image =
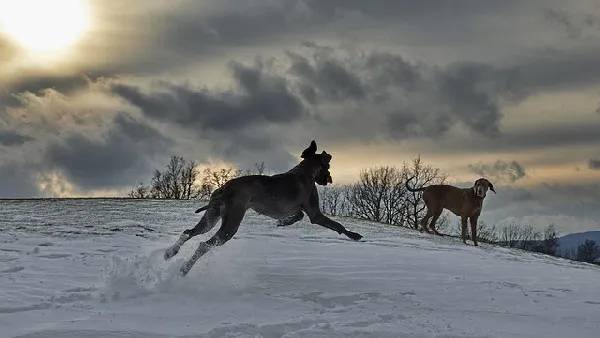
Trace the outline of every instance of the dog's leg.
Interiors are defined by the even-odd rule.
[[[323,214],[319,211],[308,215],[312,224],[317,224],[335,231],[339,234],[344,234],[348,237],[354,240],[360,240],[363,236],[357,233],[347,230],[344,226],[337,222],[329,218]]]
[[[223,245],[233,237],[237,231],[245,213],[245,207],[243,206],[227,207],[224,213],[221,226],[215,235],[205,242],[201,243],[200,244],[190,259],[184,263],[180,269],[181,276],[185,276],[189,272],[197,260],[209,251],[212,247]]]
[[[474,244],[474,246],[478,246],[477,239],[477,223],[478,217],[476,216],[471,216],[470,219],[471,234],[471,238]]]
[[[436,230],[435,225],[436,223],[443,211],[443,209],[436,209],[433,214],[429,227],[429,228],[433,234],[440,236],[442,235]]]
[[[466,244],[466,240],[467,222],[467,217],[465,216],[461,216],[461,237],[464,244]]]
[[[421,232],[426,231],[424,232],[429,232],[429,230],[427,226],[429,220],[433,215],[433,209],[428,207],[427,210],[426,214],[423,218],[419,223],[420,224],[420,228],[419,231]]]
[[[309,197],[307,202],[303,206],[304,210],[308,216],[312,224],[317,224],[335,231],[339,234],[343,234],[350,238],[354,240],[360,240],[362,237],[362,235],[348,230],[341,224],[329,218],[322,213],[319,208],[319,201],[318,192],[315,186],[314,189],[311,193]]]
[[[295,223],[303,219],[304,215],[305,214],[301,211],[298,211],[298,212],[289,217],[282,219],[278,220],[277,225],[278,226],[287,226]]]
[[[164,259],[167,260],[171,258],[178,253],[182,245],[191,238],[200,234],[204,234],[212,229],[220,219],[220,213],[219,207],[210,207],[205,213],[201,219],[194,228],[185,230],[175,244],[174,244],[166,250],[164,255]]]

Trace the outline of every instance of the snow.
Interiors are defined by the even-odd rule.
[[[3,213],[0,237],[0,337],[86,337],[152,338],[175,337],[565,337],[598,337],[600,333],[600,269],[594,266],[517,250],[484,245],[473,247],[451,238],[441,238],[405,229],[389,227],[348,219],[338,219],[350,229],[365,235],[363,242],[354,242],[334,232],[303,221],[288,227],[275,227],[275,221],[249,212],[235,238],[201,258],[186,277],[179,276],[179,267],[210,234],[197,236],[186,243],[177,256],[166,262],[162,258],[165,249],[176,241],[181,231],[195,224],[199,216],[192,212],[198,205],[190,202],[105,200],[0,202]]]

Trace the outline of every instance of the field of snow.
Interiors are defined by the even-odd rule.
[[[364,234],[364,241],[356,242],[305,221],[283,228],[276,227],[274,221],[249,212],[234,240],[201,258],[186,277],[179,277],[179,267],[192,253],[200,240],[206,240],[212,232],[190,240],[172,260],[164,262],[163,251],[177,239],[181,231],[195,224],[199,216],[192,212],[199,204],[183,201],[69,200],[48,201],[1,201],[0,227],[0,337],[80,338],[249,337],[573,337],[600,337],[600,268],[520,251],[484,245],[477,247],[463,244],[455,239],[434,237],[409,230],[344,219],[340,220],[349,229]]]

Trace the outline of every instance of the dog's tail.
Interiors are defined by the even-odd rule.
[[[199,213],[213,207],[219,206],[221,202],[221,198],[224,190],[223,186],[215,190],[211,195],[210,199],[207,205],[204,206],[199,208],[195,211],[195,213]]]
[[[422,191],[427,187],[415,188],[411,188],[408,184],[411,180],[415,178],[415,176],[411,176],[405,183],[405,186],[408,191],[413,192],[418,192]]]
[[[210,204],[208,204],[204,206],[199,208],[194,212],[197,213],[198,213],[208,209],[210,206]]]

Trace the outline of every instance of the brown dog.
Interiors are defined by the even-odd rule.
[[[428,232],[427,223],[431,217],[431,221],[429,227],[434,234],[441,235],[435,228],[435,223],[445,208],[461,218],[461,238],[466,245],[466,240],[467,220],[469,219],[471,227],[471,238],[475,246],[477,246],[477,221],[483,206],[483,200],[485,197],[488,189],[496,193],[491,182],[484,178],[480,178],[476,180],[473,187],[469,188],[460,188],[450,185],[434,185],[418,188],[412,188],[407,184],[415,177],[412,177],[406,181],[405,185],[408,190],[412,192],[416,192],[423,191],[422,197],[427,209],[426,215],[420,222],[421,227]]]

